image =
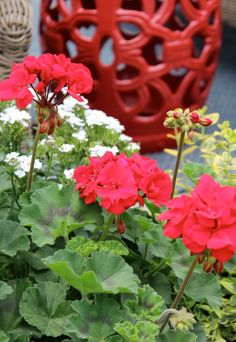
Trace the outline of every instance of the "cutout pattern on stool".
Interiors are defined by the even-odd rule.
[[[166,111],[178,107],[188,107],[197,108],[204,104],[217,66],[218,54],[221,43],[221,27],[220,0],[111,0],[41,0],[41,33],[43,50],[54,53],[65,53],[71,56],[73,60],[86,64],[91,70],[94,80],[94,90],[89,97],[92,105],[118,118],[126,126],[126,132],[142,143],[143,150],[149,151],[163,148],[172,144],[166,137],[167,130],[163,128],[163,121]]]

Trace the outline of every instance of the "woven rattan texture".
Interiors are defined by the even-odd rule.
[[[235,27],[236,27],[236,0],[222,0],[222,12],[223,20],[229,24]]]
[[[32,31],[32,5],[30,0],[0,0],[0,79],[5,79],[9,75],[11,68],[14,63],[20,62],[27,53],[31,41]]]

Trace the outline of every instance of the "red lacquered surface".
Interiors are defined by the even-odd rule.
[[[221,27],[220,0],[101,0],[41,0],[41,34],[43,50],[54,53],[64,53],[76,61],[84,63],[91,69],[94,80],[94,90],[89,96],[92,106],[103,110],[108,114],[118,118],[126,126],[126,133],[134,137],[136,141],[141,141],[143,151],[154,151],[171,145],[172,141],[166,138],[167,131],[163,126],[163,121],[166,111],[178,107],[188,107],[197,108],[203,105],[206,99],[217,64],[218,54],[221,42]]]

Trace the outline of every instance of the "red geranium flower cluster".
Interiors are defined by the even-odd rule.
[[[202,263],[205,259],[204,269],[210,271],[213,267],[218,271],[223,269],[221,263],[227,262],[233,256],[236,249],[236,187],[222,186],[216,182],[210,175],[203,175],[200,179],[198,184],[189,196],[185,195],[170,200],[167,204],[169,210],[159,216],[159,220],[168,220],[164,228],[164,235],[171,238],[175,238],[182,237],[184,245],[190,250],[192,254],[199,254]]]
[[[23,109],[34,100],[39,106],[39,121],[41,124],[41,133],[46,133],[51,134],[56,126],[60,126],[62,122],[57,112],[57,105],[69,94],[80,101],[81,99],[79,94],[91,92],[92,86],[92,80],[90,72],[84,65],[80,64],[72,63],[70,59],[65,57],[63,54],[59,55],[45,54],[38,57],[27,56],[22,63],[16,64],[13,67],[9,79],[0,82],[0,101],[16,100],[16,104],[19,109]],[[63,95],[61,92],[63,89]]]
[[[138,202],[142,205],[144,205],[143,196],[145,196],[158,206],[162,205],[170,198],[172,187],[172,183],[170,177],[163,171],[158,168],[156,162],[146,157],[134,154],[130,159],[123,154],[115,156],[110,152],[106,152],[102,158],[92,157],[88,166],[80,166],[74,170],[74,177],[77,183],[76,188],[80,193],[80,197],[85,199],[86,205],[96,201],[97,197],[101,197],[100,205],[113,214],[122,214],[125,210]]]

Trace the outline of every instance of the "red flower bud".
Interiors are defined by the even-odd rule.
[[[212,120],[211,120],[208,118],[202,118],[199,120],[199,124],[203,126],[210,126],[212,124]]]
[[[192,123],[199,123],[200,118],[198,113],[196,112],[192,112],[191,115],[191,119]]]
[[[48,120],[45,121],[40,125],[39,134],[43,134],[47,132],[49,130],[50,124]]]
[[[208,262],[210,261],[206,260],[203,265],[203,270],[208,273],[212,272],[214,264],[211,263],[213,262]]]
[[[224,267],[224,263],[217,260],[214,264],[214,268],[216,272],[217,273],[221,273],[223,271]]]
[[[125,232],[126,228],[124,224],[123,220],[120,220],[118,223],[117,231],[118,231],[120,235],[121,233],[121,235]]]
[[[62,118],[58,115],[57,116],[57,126],[60,127],[61,127],[63,122]]]
[[[43,123],[44,119],[44,115],[43,114],[39,112],[38,115],[38,120],[40,124]]]
[[[173,118],[176,119],[177,119],[181,116],[180,115],[178,112],[174,112],[173,114]]]
[[[205,254],[203,253],[199,253],[197,256],[197,262],[200,264],[202,264],[205,258]]]

